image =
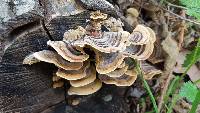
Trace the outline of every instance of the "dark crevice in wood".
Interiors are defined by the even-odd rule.
[[[45,18],[43,18],[42,22],[41,20],[42,26],[43,28],[48,36],[48,37],[50,40],[54,40],[49,32],[50,31],[46,28],[45,23]],[[38,0],[39,5],[44,8],[44,7],[41,0]],[[45,10],[43,10],[43,15],[45,15]]]
[[[40,25],[40,20],[36,20],[36,21],[31,22],[24,25],[18,27],[12,30],[9,34],[7,40],[9,41],[13,41],[17,36],[21,34],[25,31],[28,31],[34,28],[35,28],[35,27]]]
[[[42,26],[48,36],[48,37],[50,40],[54,40],[50,33],[45,24],[45,19],[44,19],[41,21],[42,25]],[[64,99],[66,100],[64,100],[66,103],[67,105],[67,97],[66,99],[67,96],[66,89],[67,91],[66,82],[64,82]],[[44,7],[41,0],[38,0],[39,5],[42,7]],[[43,10],[43,15],[45,15],[45,10]],[[59,103],[58,102],[58,104],[59,104]],[[56,103],[56,105],[57,105],[57,104]],[[54,106],[55,106],[55,105],[54,104]]]
[[[31,31],[33,29],[38,27],[39,25],[40,27],[41,22],[40,24],[40,19],[38,19],[32,22],[30,22],[26,24],[24,24],[18,27],[15,28],[11,27],[13,26],[8,24],[7,27],[8,25],[11,29],[9,33],[5,35],[4,39],[3,39],[4,41],[2,45],[3,51],[3,53],[0,53],[1,55],[2,56],[4,52],[12,43],[18,36],[24,33]],[[0,60],[1,62],[1,57]]]
[[[66,81],[65,79],[64,84],[64,97],[66,105],[67,103],[67,95],[66,90],[67,92],[67,88],[66,84],[67,86]]]
[[[49,34],[49,30],[46,28],[44,20],[42,20],[41,24],[42,22],[42,26],[48,36],[49,39],[53,41],[54,40],[50,33]]]
[[[39,5],[42,6],[42,4],[41,0],[38,0]]]
[[[57,106],[58,106],[63,103],[64,103],[64,99],[63,101],[61,101],[57,103],[50,106],[49,106],[40,112],[41,113],[46,113],[47,110],[51,110],[52,109],[51,113],[52,111],[53,113],[53,109]],[[48,112],[47,111],[47,113],[48,113]]]
[[[45,11],[47,11],[46,7],[47,9],[46,4],[47,1],[46,0],[38,0],[39,6],[44,10],[42,12],[45,17],[46,17],[47,12]],[[45,21],[45,18],[44,19]]]

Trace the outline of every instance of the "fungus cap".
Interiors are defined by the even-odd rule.
[[[152,79],[152,77],[158,74],[161,74],[162,72],[162,71],[158,69],[146,62],[142,62],[141,64],[141,68],[144,74],[144,78],[148,80],[151,79]]]
[[[38,61],[42,61],[55,64],[57,67],[67,70],[76,70],[80,69],[83,65],[83,63],[81,62],[76,62],[72,63],[63,59],[62,57],[55,52],[48,50],[41,50],[43,51],[36,52],[27,56],[24,60],[23,62],[27,64],[29,64],[33,63],[32,60],[33,59],[37,59]]]
[[[133,84],[137,77],[138,76],[130,76],[125,74],[121,76],[116,78],[110,77],[106,75],[99,75],[100,80],[104,83],[107,84],[113,84],[117,86],[129,86]]]
[[[129,7],[126,11],[128,16],[129,15],[130,15],[134,17],[138,17],[139,15],[139,14],[138,10],[132,7],[130,9]]]
[[[68,91],[68,94],[71,95],[87,95],[92,94],[98,91],[102,86],[102,82],[100,80],[96,79],[95,81],[87,85],[79,87],[75,87],[71,86]]]
[[[70,80],[70,84],[74,87],[79,87],[84,86],[93,82],[94,82],[94,81],[96,78],[96,72],[95,67],[91,66],[87,72],[86,75],[87,73],[86,77],[82,78],[83,79],[74,80]]]
[[[128,65],[124,66],[125,67],[115,69],[115,70],[108,73],[106,75],[110,77],[119,77],[126,73],[126,72],[128,69]]]
[[[104,53],[96,51],[95,54],[96,52],[96,68],[97,72],[101,74],[105,74],[115,70],[115,68],[116,70],[118,66],[121,66],[119,65],[123,62],[124,56],[122,54],[118,53]]]
[[[143,45],[149,43],[152,39],[148,28],[142,25],[137,25],[135,29],[133,31],[128,38],[128,40],[132,43],[130,44],[139,45]]]
[[[83,78],[87,76],[87,73],[86,75],[88,68],[89,70],[90,64],[89,62],[84,62],[84,64],[81,69],[77,70],[70,70],[58,69],[58,72],[57,70],[56,75],[62,78],[69,80],[77,80]]]
[[[67,30],[64,34],[63,38],[64,36],[63,41],[68,42],[76,40],[82,38],[86,33],[86,31],[83,27],[79,26],[78,27],[78,28],[74,30],[74,29]]]
[[[68,44],[62,41],[49,41],[46,43],[56,50],[56,52],[66,60],[70,62],[82,62],[88,59],[89,57],[90,56],[86,54],[82,51],[79,51],[74,48]]]
[[[98,50],[99,51],[103,52],[108,53],[114,52],[121,51],[125,50],[127,44],[126,44],[128,41],[128,37],[130,34],[130,33],[125,31],[122,31],[118,32],[103,32],[99,37],[89,36],[85,36],[83,39],[74,41],[73,44],[74,46],[85,47],[83,46],[88,45]]]
[[[91,19],[95,20],[100,19],[104,20],[105,19],[107,18],[107,14],[102,13],[99,11],[95,11],[91,13],[90,18]]]

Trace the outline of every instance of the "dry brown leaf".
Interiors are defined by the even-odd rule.
[[[179,49],[176,41],[172,39],[171,34],[169,31],[167,38],[166,36],[166,38],[161,44],[163,48],[163,49],[167,54],[168,56],[166,58],[164,66],[165,64],[165,70],[168,71],[172,70],[173,68],[176,63],[176,59],[177,59],[179,53]]]
[[[186,54],[190,53],[188,52],[190,51],[182,51],[184,52],[180,52],[177,58],[177,63],[173,70],[174,72],[179,73],[184,73],[185,69],[182,65],[184,62]],[[192,81],[194,82],[200,79],[200,71],[196,65],[193,65],[188,71],[187,73],[191,80]],[[200,84],[199,84],[196,86],[200,87]]]

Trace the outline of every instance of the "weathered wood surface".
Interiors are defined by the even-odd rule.
[[[105,85],[104,84],[103,88],[99,91],[91,95],[87,96],[76,96],[68,97],[69,100],[71,98],[76,99],[80,99],[80,104],[73,106],[69,105],[64,102],[62,102],[42,112],[43,113],[81,113],[126,113],[130,112],[129,105],[126,103],[124,98],[125,88],[120,88],[115,86]],[[111,97],[113,98],[109,101],[105,101],[104,98],[109,95],[113,96]]]
[[[0,50],[0,60],[1,62],[1,58],[5,50],[13,41],[16,37],[25,31],[27,31],[33,28],[39,24],[43,16],[42,10],[43,9],[39,8],[39,2],[32,0],[22,0],[20,3],[20,0],[18,0],[14,2],[14,0],[3,0],[1,1],[0,2],[0,45],[1,43]]]
[[[73,28],[79,25],[84,26],[86,25],[86,21],[89,17],[89,12],[85,9],[93,9],[93,7],[97,7],[97,9],[103,10],[106,12],[110,5],[105,5],[105,7],[100,7],[94,6],[98,4],[92,3],[93,5],[86,6],[82,0],[77,3],[84,5],[81,10],[80,14],[78,14],[71,16],[70,10],[67,10],[66,5],[71,8],[70,4],[65,1],[61,0],[56,1],[54,0],[4,0],[0,2],[0,19],[1,17],[0,26],[0,113],[8,112],[9,113],[15,112],[28,113],[36,113],[40,112],[49,113],[55,112],[56,113],[62,112],[71,113],[103,113],[101,112],[110,113],[121,113],[120,109],[128,111],[128,105],[126,105],[121,95],[117,94],[120,90],[115,90],[116,87],[103,88],[103,89],[93,95],[89,96],[85,96],[81,97],[84,101],[79,105],[75,107],[69,106],[64,103],[65,95],[65,88],[55,89],[52,88],[52,82],[51,78],[53,73],[57,68],[53,65],[45,63],[40,63],[29,66],[30,65],[23,65],[22,62],[25,56],[33,52],[39,51],[45,49],[52,49],[47,46],[46,42],[49,40],[60,40],[66,30]],[[102,97],[108,94],[113,95],[113,100],[109,102],[103,102]],[[99,2],[104,2],[104,0],[99,0]]]
[[[46,23],[46,27],[50,34],[53,40],[62,40],[63,38],[63,36],[66,30],[72,29],[78,27],[76,26],[80,26],[85,27],[86,25],[86,20],[89,19],[89,11],[85,11],[81,13],[76,15],[68,16],[59,16],[51,20],[50,22]]]
[[[55,68],[54,66],[45,63],[41,63],[34,65],[29,66],[27,65],[23,65],[22,62],[25,56],[29,54],[40,50],[47,49],[47,45],[46,43],[49,39],[47,35],[41,26],[37,26],[39,27],[28,31],[24,31],[23,33],[16,37],[14,42],[7,48],[2,58],[2,61],[0,67],[0,73],[1,83],[0,81],[1,90],[2,96],[1,94],[2,105],[1,110],[5,112],[15,112],[19,111],[24,112],[38,112],[63,100],[64,98],[64,90],[52,89],[52,81],[51,79],[53,71]]]

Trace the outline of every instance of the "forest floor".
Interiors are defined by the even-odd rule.
[[[139,71],[140,76],[131,87],[119,87],[112,85],[103,84],[103,86],[98,93],[86,96],[70,96],[66,94],[66,88],[70,88],[65,83],[62,93],[65,92],[64,96],[60,98],[61,102],[55,101],[56,105],[49,104],[51,99],[48,100],[48,109],[46,109],[41,113],[64,113],[62,112],[71,113],[143,113],[200,113],[200,106],[197,105],[200,103],[200,48],[200,4],[200,0],[106,0],[115,7],[117,11],[121,13],[127,22],[134,28],[138,24],[142,24],[153,29],[156,35],[156,39],[154,51],[150,58],[146,61],[155,68],[163,73],[155,75],[151,80],[143,80],[143,73]],[[47,21],[47,27],[44,25],[48,19],[42,19],[42,26],[41,23],[40,17],[36,17],[36,21],[29,25],[26,23],[29,28],[31,25],[42,27],[39,30],[40,36],[43,32],[48,37],[55,32],[48,32],[47,35],[44,31],[49,29],[53,26],[57,30],[57,25],[54,26],[54,20],[49,24]],[[3,53],[5,48],[2,40],[0,51],[0,55],[2,55],[2,62],[0,62],[0,68],[4,70],[4,65],[12,67],[18,71],[22,71],[14,66],[17,66],[8,64],[14,59],[9,53],[12,49],[10,51],[8,48],[8,55]],[[47,80],[49,91],[53,89],[49,81],[45,77],[44,81]],[[11,87],[9,82],[2,82],[2,85]],[[0,78],[6,72],[0,70]],[[30,31],[24,27],[19,27],[19,29]],[[52,91],[52,97],[57,96],[57,94]],[[5,108],[10,104],[12,107],[12,102],[9,101]],[[62,30],[62,22],[57,22],[61,27]],[[37,89],[36,93],[40,94],[41,91]],[[39,81],[37,77],[38,83],[43,83],[43,80]],[[7,90],[4,88],[6,97],[7,95]],[[19,59],[24,59],[22,54]],[[13,104],[14,107],[21,104]],[[10,29],[17,27],[13,25]],[[41,88],[47,89],[45,85]],[[48,14],[43,17],[50,17]],[[24,49],[18,53],[23,53]],[[16,92],[9,90],[8,88],[8,92]],[[20,97],[20,102],[24,97]],[[38,100],[43,100],[37,96]],[[4,56],[9,58],[9,54],[11,61]],[[34,89],[31,93],[35,94]],[[20,35],[12,35],[17,37]],[[8,80],[5,76],[4,80]],[[11,83],[14,80],[10,79]],[[53,25],[49,27],[48,24]],[[1,29],[0,32],[5,29]],[[27,50],[27,53],[31,51]],[[2,63],[4,60],[6,63]],[[7,99],[2,96],[5,100]],[[14,71],[13,73],[17,75]]]
[[[200,78],[200,70],[199,55],[200,51],[198,51],[198,41],[200,37],[200,23],[199,19],[196,14],[194,16],[188,13],[188,7],[184,4],[184,0],[180,1],[173,0],[169,1],[163,0],[159,1],[153,0],[107,0],[111,3],[125,16],[129,24],[131,24],[134,28],[138,23],[148,26],[154,30],[157,35],[157,39],[155,44],[156,52],[153,56],[146,61],[151,64],[157,68],[157,69],[162,70],[162,74],[156,75],[151,80],[147,80],[148,85],[151,91],[147,91],[146,85],[144,83],[142,79],[137,79],[135,83],[130,87],[122,88],[124,87],[118,88],[113,86],[117,91],[112,91],[110,92],[104,87],[100,92],[98,99],[102,99],[104,104],[99,105],[104,107],[109,104],[113,104],[121,110],[120,112],[141,113],[183,113],[187,113],[194,108],[193,104],[195,100],[198,100],[197,95],[198,89],[200,86],[199,82]],[[69,102],[71,105],[80,103],[79,107],[85,105],[81,105],[81,102],[86,98],[78,97],[68,97],[71,98]],[[196,57],[193,53],[193,62],[187,55],[192,52],[197,51]],[[200,107],[197,107],[196,113],[200,112]],[[136,10],[130,14],[128,10]],[[152,97],[155,99],[156,103],[154,103]],[[196,101],[197,105],[198,105],[199,101]],[[131,19],[128,19],[131,14]],[[188,61],[191,66],[188,66]],[[153,96],[149,94],[152,92]],[[110,88],[111,86],[105,86]]]
[[[193,63],[191,63],[191,58],[192,57],[188,58],[187,54],[190,54],[192,50],[193,52],[198,49],[198,41],[200,37],[200,18],[196,17],[198,16],[194,11],[192,15],[190,12],[192,6],[194,8],[200,5],[198,1],[172,0],[162,0],[158,1],[152,0],[123,0],[125,1],[118,0],[117,3],[120,11],[127,11],[131,8],[135,8],[139,12],[139,16],[135,20],[135,22],[141,23],[146,25],[152,28],[156,32],[157,36],[156,44],[157,50],[157,54],[154,60],[150,59],[148,61],[159,69],[164,72],[160,75],[155,76],[152,80],[147,81],[150,87],[158,106],[158,112],[169,113],[173,112],[176,113],[188,113],[192,107],[194,100],[196,100],[195,95],[191,95],[191,93],[196,94],[196,92],[200,86],[199,82],[200,76],[199,55],[197,59],[193,53]],[[148,113],[157,111],[153,107],[152,101],[145,89],[139,80],[133,85],[133,86],[129,88],[126,94],[126,98],[130,105],[131,112],[136,113]],[[187,60],[191,64],[188,68],[187,64]],[[199,109],[195,112],[200,112],[200,107]],[[186,83],[191,83],[190,86]],[[132,15],[137,15],[136,13]],[[187,98],[190,96],[192,98]],[[199,54],[199,51],[196,53]],[[190,99],[193,98],[193,100]]]

